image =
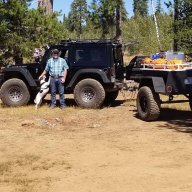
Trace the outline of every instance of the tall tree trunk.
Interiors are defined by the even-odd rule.
[[[120,41],[118,42],[122,42],[122,16],[121,9],[121,5],[119,2],[116,8],[116,33],[115,40]]]
[[[178,31],[178,27],[179,13],[179,0],[174,0],[174,23],[173,30],[174,34],[173,47],[173,51],[178,51],[178,37],[177,39]]]

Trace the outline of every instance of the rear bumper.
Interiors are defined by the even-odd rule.
[[[108,92],[113,92],[114,91],[121,90],[123,87],[123,83],[121,82],[114,82],[116,83],[107,84],[109,85],[105,86],[105,90]]]

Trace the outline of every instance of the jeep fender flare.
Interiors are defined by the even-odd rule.
[[[15,74],[18,74],[23,76],[26,81],[29,85],[31,87],[37,87],[37,85],[34,79],[31,74],[26,68],[18,67],[11,67],[13,68],[8,68],[4,69],[4,79],[6,82],[7,78],[5,77],[13,76],[15,79]]]
[[[80,69],[80,70],[76,72],[72,79],[70,81],[67,87],[69,88],[73,87],[73,86],[77,81],[80,76],[85,76],[87,78],[91,78],[93,75],[97,75],[97,77],[101,78],[101,79],[103,83],[110,83],[109,79],[108,79],[106,74],[103,70],[99,69]]]

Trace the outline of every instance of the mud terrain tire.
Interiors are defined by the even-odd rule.
[[[152,121],[157,120],[160,114],[160,99],[158,94],[153,91],[152,90],[150,87],[145,86],[140,88],[137,97],[137,110],[140,118],[145,121]]]
[[[12,106],[16,107],[17,106],[21,106],[25,105],[29,102],[30,98],[30,94],[28,89],[25,83],[21,80],[16,78],[14,78],[7,80],[2,86],[0,92],[0,97],[3,103],[8,106]]]
[[[85,108],[99,108],[103,104],[105,97],[105,91],[102,85],[98,81],[94,79],[88,79],[90,78],[82,80],[79,82],[78,82],[74,89],[74,98],[78,106]]]

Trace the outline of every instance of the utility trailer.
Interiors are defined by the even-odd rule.
[[[174,66],[165,64],[161,64],[161,68],[157,65],[151,64],[142,64],[142,60],[146,57],[144,56],[135,56],[126,68],[126,79],[135,81],[139,84],[139,88],[136,101],[137,108],[138,114],[141,119],[145,121],[152,121],[157,120],[160,114],[161,105],[163,102],[161,100],[159,95],[161,94],[169,96],[169,102],[172,102],[174,95],[184,95],[189,101],[190,108],[192,109],[192,63],[176,64]],[[174,101],[177,102],[183,102],[181,101]]]

